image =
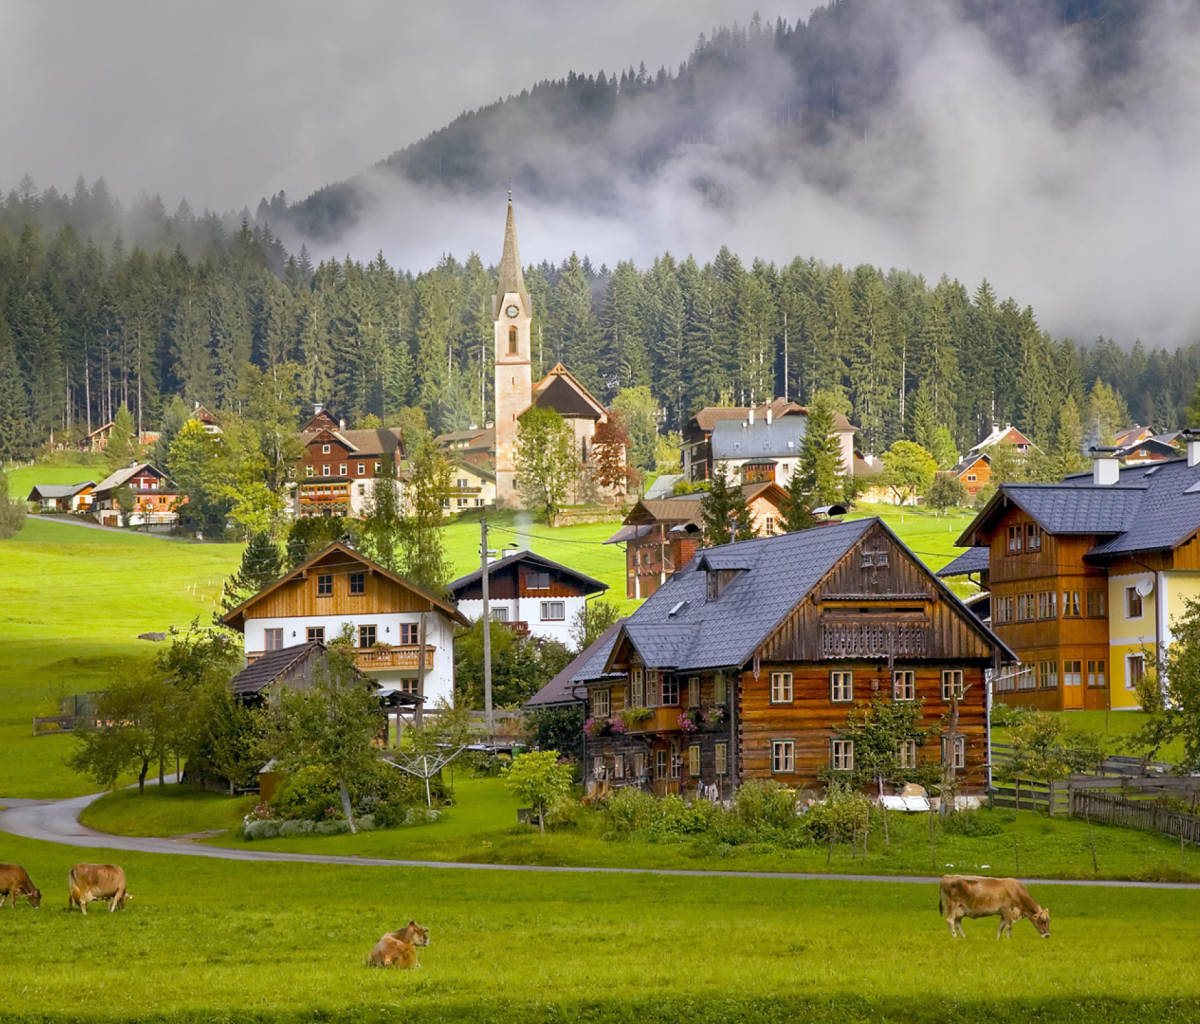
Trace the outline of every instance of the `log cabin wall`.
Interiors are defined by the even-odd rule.
[[[1106,567],[1086,561],[1084,556],[1100,539],[1094,536],[1057,536],[1045,533],[1028,514],[1015,506],[1000,520],[990,538],[988,589],[991,593],[992,628],[1031,671],[1023,678],[996,688],[1002,702],[1048,710],[1105,709],[1108,698],[1107,686],[1088,686],[1088,664],[1104,663],[1107,679],[1109,646]],[[1083,678],[1080,686],[1069,685],[1066,667],[1079,661]],[[1010,528],[1020,540],[1019,550],[1010,550]],[[1038,546],[1030,550],[1030,536],[1037,538]],[[1053,675],[1042,669],[1053,664]]]
[[[773,778],[791,787],[821,789],[820,774],[831,767],[831,742],[844,736],[848,712],[860,702],[869,702],[874,692],[891,692],[892,672],[880,662],[845,661],[834,664],[799,665],[785,662],[762,662],[758,673],[744,671],[740,681],[738,731],[738,769],[741,780]],[[967,790],[981,790],[987,777],[976,769],[987,763],[986,738],[986,698],[983,667],[958,664],[921,665],[895,662],[895,670],[915,671],[915,697],[923,700],[921,727],[926,729],[938,724],[950,713],[951,703],[941,699],[941,675],[943,668],[963,669],[965,694],[959,705],[959,731],[965,738],[965,771],[969,772]],[[793,701],[785,704],[771,703],[771,671],[790,671],[793,676]],[[795,771],[788,773],[773,772],[772,741],[792,741],[795,745]],[[831,671],[853,671],[853,702],[833,702],[830,678]],[[941,743],[935,736],[917,750],[918,763],[941,763]]]

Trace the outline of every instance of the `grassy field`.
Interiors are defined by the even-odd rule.
[[[136,639],[138,633],[187,626],[194,617],[209,623],[222,582],[240,560],[241,544],[201,544],[92,529],[32,516],[16,538],[0,543],[0,796],[65,797],[90,791],[91,783],[67,769],[62,761],[74,743],[68,736],[32,737],[30,720],[39,708],[53,715],[58,696],[102,688],[131,659],[152,657],[156,646]]]
[[[40,912],[23,905],[3,918],[5,993],[0,1015],[5,1021],[476,1021],[483,1022],[874,1021],[909,1022],[1078,1021],[1193,1021],[1200,1012],[1200,893],[1036,886],[1033,895],[1052,912],[1052,937],[1042,941],[1026,921],[1015,926],[1012,940],[995,941],[995,921],[966,922],[967,940],[952,940],[938,913],[935,885],[790,881],[755,878],[500,874],[476,871],[240,863],[91,851],[91,859],[122,863],[135,897],[123,912],[82,916],[65,911],[69,848],[4,837],[0,856],[24,864],[47,895]],[[419,972],[381,971],[364,967],[365,956],[378,937],[413,918],[432,930]]]
[[[188,785],[167,785],[162,787],[149,785],[140,797],[136,789],[124,789],[107,794],[86,807],[79,819],[86,826],[115,835],[171,837],[218,829],[232,829],[240,825],[243,817],[257,802],[257,796],[231,797]]]

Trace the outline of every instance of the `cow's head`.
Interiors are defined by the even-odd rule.
[[[42,894],[40,890],[35,887],[32,892],[28,894],[28,899],[32,907],[36,908],[40,908]]]
[[[1043,908],[1029,918],[1042,938],[1050,938],[1050,920],[1048,908]]]
[[[429,933],[429,929],[418,925],[415,921],[411,921],[406,930],[411,936],[411,944],[415,946],[428,946],[430,942]]]

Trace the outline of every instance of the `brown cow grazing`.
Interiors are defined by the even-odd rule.
[[[429,929],[418,925],[412,920],[409,925],[398,931],[383,935],[369,955],[367,962],[368,966],[388,967],[398,966],[408,969],[420,967],[417,957],[416,947],[429,946]]]
[[[78,905],[85,916],[87,903],[94,900],[108,900],[110,913],[118,908],[123,909],[126,901],[134,897],[126,891],[126,878],[123,870],[120,866],[80,863],[71,868],[69,875],[70,902],[69,910]]]
[[[14,864],[0,864],[0,907],[3,907],[6,899],[10,902],[11,906],[15,909],[17,897],[23,895],[27,897],[32,907],[39,908],[41,900],[41,891],[34,886],[28,874],[21,866]]]
[[[1001,920],[997,935],[998,940],[1003,933],[1011,937],[1012,925],[1023,918],[1031,920],[1041,937],[1048,938],[1050,934],[1049,910],[1041,907],[1034,901],[1021,881],[1011,878],[948,875],[942,877],[940,884],[939,913],[945,913],[952,936],[965,936],[961,924],[962,917],[976,918],[999,915]]]

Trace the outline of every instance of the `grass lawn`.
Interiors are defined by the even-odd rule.
[[[458,805],[447,809],[438,823],[369,833],[257,841],[249,844],[232,833],[210,840],[212,844],[284,851],[456,862],[758,871],[845,872],[875,874],[926,874],[951,872],[1054,877],[1200,881],[1200,850],[1189,846],[1181,856],[1179,844],[1158,834],[1096,825],[1089,830],[1086,822],[1004,810],[976,812],[982,820],[999,825],[999,835],[955,836],[938,828],[931,844],[927,815],[889,815],[890,847],[878,827],[869,835],[867,857],[847,845],[789,850],[767,845],[721,846],[701,840],[657,843],[604,840],[604,818],[585,810],[578,825],[542,835],[535,828],[516,824],[516,802],[497,779],[467,779],[455,783]],[[1097,870],[1093,870],[1091,845],[1095,845]]]
[[[127,788],[107,794],[88,806],[80,816],[80,821],[86,826],[115,835],[169,837],[217,829],[231,829],[241,824],[243,816],[257,803],[257,796],[229,796],[189,785],[148,786],[141,796],[136,790]]]
[[[139,633],[186,626],[195,618],[208,623],[223,581],[240,560],[241,544],[197,544],[141,535],[95,530],[31,516],[18,537],[0,543],[0,796],[65,797],[92,791],[94,784],[67,769],[63,761],[75,743],[67,736],[32,737],[30,720],[39,708],[53,715],[58,696],[102,688],[131,659],[152,657],[157,645],[135,639]]]
[[[23,864],[47,894],[40,912],[23,905],[4,914],[5,1021],[397,1021],[700,1021],[1090,1021],[1193,1021],[1200,1012],[1200,892],[1035,887],[1033,896],[1052,911],[1052,938],[1040,940],[1028,922],[1017,924],[1011,940],[995,941],[995,921],[965,922],[968,939],[952,940],[937,910],[937,888],[928,885],[638,876],[499,874],[488,872],[247,863],[89,851],[90,859],[122,863],[136,898],[120,913],[68,914],[64,880],[74,852],[61,846],[2,837],[3,857]],[[379,936],[413,919],[431,929],[431,945],[420,951],[421,971],[368,970],[364,958]]]

